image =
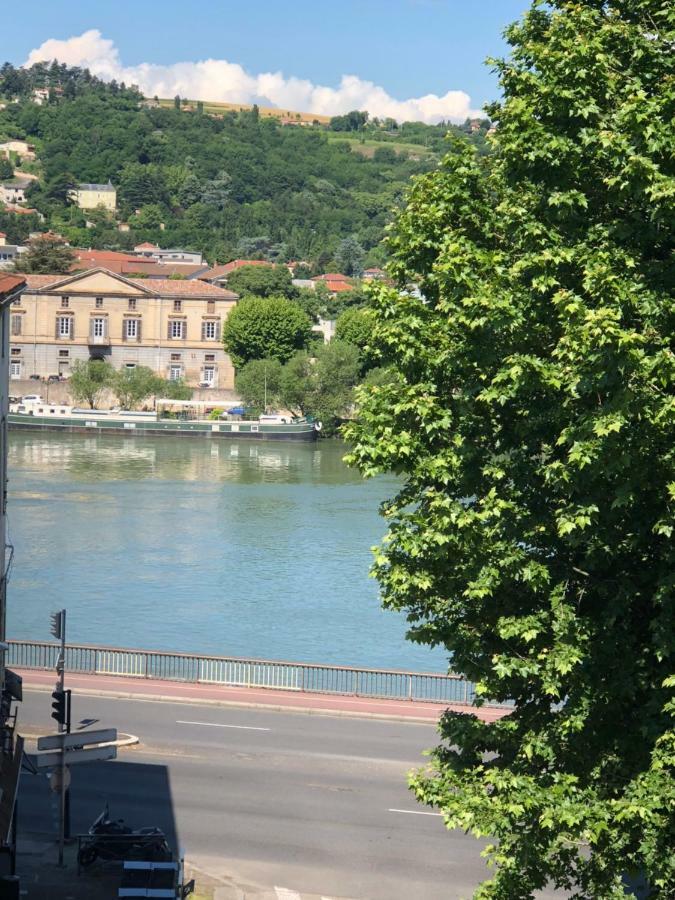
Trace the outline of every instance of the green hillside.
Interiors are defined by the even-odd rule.
[[[294,128],[253,108],[210,115],[200,106],[155,106],[133,89],[97,80],[84,70],[40,65],[21,71],[6,64],[0,71],[0,96],[6,103],[0,111],[0,140],[23,137],[36,144],[39,159],[30,168],[41,177],[28,191],[28,202],[45,216],[45,225],[64,234],[76,246],[126,249],[143,240],[201,250],[211,260],[225,261],[238,256],[264,256],[274,259],[302,258],[311,261],[318,271],[329,265],[341,240],[353,235],[366,251],[366,264],[383,263],[382,234],[392,208],[401,202],[411,177],[436,165],[442,151],[448,126],[403,125],[357,120],[358,133],[350,132],[351,115],[335,118],[330,124]],[[67,203],[68,189],[77,182],[105,182],[109,180],[118,188],[118,211],[115,218],[98,211],[86,214]],[[22,240],[33,223],[28,216],[14,216],[0,211],[0,228],[13,240]],[[40,106],[33,101],[33,89],[44,86],[50,88],[49,101]],[[128,232],[117,229],[120,222],[129,226]]]

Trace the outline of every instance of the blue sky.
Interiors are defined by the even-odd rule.
[[[56,45],[66,61],[86,63],[90,56],[104,75],[112,55],[117,66],[136,73],[144,63],[168,68],[179,62],[195,62],[211,58],[239,65],[247,75],[282,72],[285,78],[307,79],[314,86],[338,87],[343,75],[356,75],[361,80],[382,87],[389,97],[400,100],[459,90],[469,95],[471,108],[478,108],[497,93],[496,81],[483,62],[488,55],[500,55],[505,49],[501,34],[506,24],[521,16],[529,0],[481,0],[480,4],[457,0],[344,0],[340,2],[259,0],[255,3],[210,0],[193,5],[175,0],[147,0],[141,3],[124,0],[31,0],[30,15],[16,14],[4,19],[0,56],[18,64],[24,62],[31,51],[50,39],[62,42],[95,29],[108,44],[79,50],[74,56],[71,44]],[[195,82],[190,81],[191,75],[165,69],[148,76],[149,87],[185,86],[185,91],[203,89],[205,73]],[[303,98],[314,105],[349,102],[341,97],[320,99],[303,92],[271,89],[272,102],[281,106]],[[225,93],[233,72],[208,73],[210,82],[223,78]],[[247,85],[249,93],[260,93],[260,83]],[[422,111],[431,118],[436,112]]]

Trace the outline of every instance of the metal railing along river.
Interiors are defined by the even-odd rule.
[[[66,648],[65,671],[73,673],[111,675],[137,678],[219,685],[287,690],[302,692],[430,702],[446,704],[471,704],[475,696],[475,685],[456,674],[425,673],[253,659],[71,644]],[[60,645],[50,642],[11,640],[6,661],[8,665],[26,669],[55,670]]]

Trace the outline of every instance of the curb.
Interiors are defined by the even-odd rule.
[[[373,713],[357,711],[280,705],[256,702],[234,701],[206,698],[192,698],[163,695],[84,688],[78,688],[76,693],[86,696],[155,702],[178,703],[197,706],[230,707],[248,709],[260,709],[278,712],[344,718],[361,718],[437,726],[437,719],[427,717],[398,715],[394,713]],[[50,693],[50,688],[24,682],[24,691]],[[445,707],[440,707],[438,717],[445,711]]]
[[[139,743],[139,737],[135,735],[122,732],[118,732],[118,736],[117,740],[98,744],[91,746],[101,747],[114,746],[120,748],[134,745]],[[48,735],[20,731],[21,736],[27,740],[35,740]],[[82,732],[74,732],[77,733],[86,734],[86,730]]]

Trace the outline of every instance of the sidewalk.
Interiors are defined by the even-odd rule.
[[[487,707],[476,709],[459,704],[446,704],[309,693],[261,688],[235,687],[118,676],[79,674],[67,672],[68,687],[82,694],[119,697],[129,699],[157,700],[195,704],[266,708],[279,711],[323,715],[378,718],[435,723],[446,709],[475,715],[484,721],[494,721],[507,714],[509,710]],[[25,688],[49,691],[54,690],[55,674],[40,670],[14,669],[22,677]]]

